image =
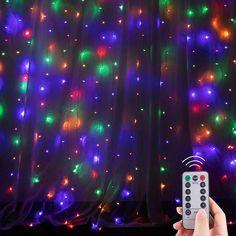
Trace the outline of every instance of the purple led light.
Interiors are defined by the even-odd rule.
[[[123,190],[121,194],[122,198],[126,198],[130,196],[132,194],[127,190]]]

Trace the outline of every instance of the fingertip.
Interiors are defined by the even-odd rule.
[[[176,209],[177,213],[178,213],[182,215],[182,207],[176,207]]]
[[[205,210],[201,208],[201,210],[200,208],[197,214],[197,217],[204,218],[206,218],[207,215]]]
[[[182,229],[182,220],[173,224],[173,228],[176,230],[178,230]]]
[[[177,223],[174,223],[173,226],[174,229],[177,230],[178,230],[177,225]]]

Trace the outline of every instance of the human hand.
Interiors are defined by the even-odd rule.
[[[228,236],[227,228],[226,217],[223,211],[218,205],[212,198],[209,198],[210,207],[210,211],[213,218],[213,226],[210,230],[206,212],[202,209],[199,210],[196,216],[195,225],[195,230],[190,230],[184,229],[182,224],[182,220],[177,222],[173,225],[174,229],[178,230],[176,236]],[[181,216],[182,214],[182,207],[177,207],[177,211]]]

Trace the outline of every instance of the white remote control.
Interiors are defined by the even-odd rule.
[[[182,203],[183,213],[182,217],[183,223],[183,227],[186,229],[194,229],[195,222],[195,218],[198,211],[198,210],[202,208],[205,209],[209,220],[209,177],[207,172],[203,171],[194,171],[190,172],[184,172],[182,175]]]

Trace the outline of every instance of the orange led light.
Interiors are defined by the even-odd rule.
[[[126,181],[129,182],[133,180],[133,176],[131,175],[127,175],[126,177]]]
[[[161,190],[162,190],[167,186],[165,184],[161,183],[160,186]]]
[[[36,143],[37,142],[39,137],[37,132],[35,132],[34,135],[34,143]]]
[[[228,40],[230,36],[230,32],[226,29],[222,30],[221,30],[220,34],[222,38],[223,39]]]
[[[218,19],[216,18],[215,17],[212,21],[213,29],[214,27],[217,31],[219,28]]]
[[[69,179],[66,177],[64,177],[61,184],[64,186],[67,186],[69,183]]]
[[[3,69],[3,64],[0,60],[0,73],[2,73]]]
[[[55,193],[54,191],[49,191],[47,195],[47,198],[50,199],[54,197]]]
[[[41,22],[45,20],[46,16],[42,11],[40,15],[40,20]]]

